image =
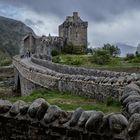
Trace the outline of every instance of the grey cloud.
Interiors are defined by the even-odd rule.
[[[27,18],[27,20],[26,18],[24,22],[28,25],[30,26],[39,25],[44,25],[44,22],[40,20],[34,21],[30,19]]]
[[[140,7],[140,0],[36,0],[38,1],[30,0],[0,0],[5,3],[10,3],[16,6],[25,6],[39,13],[44,14],[53,14],[61,18],[63,18],[67,15],[71,15],[69,14],[73,12],[71,11],[78,11],[86,18],[94,21],[95,22],[103,22],[115,18],[115,15],[119,15],[125,12],[128,12],[132,10],[138,10]]]

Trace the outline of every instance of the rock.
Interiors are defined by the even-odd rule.
[[[50,123],[54,121],[59,118],[60,115],[62,111],[59,107],[55,105],[51,105],[51,107],[50,105],[46,113],[45,114],[43,119],[46,124]]]
[[[21,115],[25,115],[27,112],[29,108],[29,106],[30,105],[26,104],[21,107],[23,108],[20,108],[20,113]]]
[[[129,104],[132,103],[140,101],[140,96],[136,95],[130,95],[132,96],[128,96],[122,103],[122,104],[124,107]]]
[[[0,114],[5,113],[7,113],[10,109],[12,105],[12,103],[10,101],[6,100],[0,100]]]
[[[126,78],[126,82],[128,83],[132,83],[130,82],[134,81],[134,77],[130,75],[127,75]]]
[[[81,108],[77,108],[73,114],[70,121],[69,122],[70,127],[71,126],[75,126],[77,124],[80,117],[83,112],[83,109]]]
[[[104,114],[102,112],[98,111],[99,112],[96,111],[94,112],[93,112],[87,121],[85,125],[85,128],[89,131],[96,132],[100,129],[102,121],[103,121],[103,118]]]
[[[71,119],[72,115],[72,112],[68,112],[62,111],[59,117],[59,124],[63,124],[67,122]]]
[[[122,96],[120,100],[121,104],[128,96],[134,95],[138,95],[140,94],[136,91],[131,91],[127,93],[122,95]]]
[[[46,111],[49,106],[49,102],[48,104],[45,99],[41,98],[39,98],[35,100],[30,106],[28,110],[28,113],[31,118],[33,118],[38,117],[36,118],[41,119],[43,117],[43,113],[44,115]]]
[[[136,113],[132,115],[129,120],[128,129],[128,134],[131,136],[133,136],[137,134],[137,133],[140,129],[140,114]]]
[[[24,106],[25,108],[26,103],[24,101],[20,100],[18,101],[16,101],[11,108],[9,112],[11,114],[9,115],[15,116],[20,113],[20,111]]]
[[[38,119],[39,120],[40,120],[44,117],[45,113],[48,108],[48,106],[50,105],[45,102],[43,102],[39,107],[37,111],[36,115]]]
[[[132,103],[128,105],[128,109],[127,109],[129,114],[131,115],[135,113],[140,113],[140,102],[136,102]]]
[[[83,111],[80,117],[78,122],[78,126],[83,127],[85,126],[85,124],[89,118],[90,116],[93,112],[94,111]]]
[[[118,84],[122,85],[124,83],[125,79],[125,77],[119,77],[117,81],[117,85]]]
[[[112,79],[111,77],[109,81],[108,82],[108,83],[113,84],[117,82],[117,80],[114,76]]]
[[[139,93],[140,93],[140,89],[139,86],[133,83],[132,83],[128,85],[127,85],[124,90],[124,93],[127,93],[131,91],[135,91]]]
[[[108,114],[103,117],[103,119],[101,128],[100,132],[101,130],[101,133],[105,133],[105,134],[109,135],[110,132],[109,121],[110,116],[114,114],[115,113],[110,113],[112,114]]]
[[[127,119],[121,114],[114,114],[110,116],[109,119],[109,123],[110,131],[114,132],[115,133],[120,133],[127,127],[128,123]]]

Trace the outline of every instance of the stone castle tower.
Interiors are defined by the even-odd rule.
[[[81,50],[82,49],[85,51],[87,48],[87,32],[88,22],[84,21],[78,16],[78,12],[73,12],[73,16],[68,16],[64,22],[59,27],[59,37],[61,37],[65,39],[67,44],[73,43],[72,44],[75,46],[81,46]]]

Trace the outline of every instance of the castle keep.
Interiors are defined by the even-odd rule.
[[[64,47],[67,45],[71,45],[74,47],[74,51],[80,53],[85,53],[87,48],[87,32],[88,22],[86,22],[82,21],[77,12],[75,12],[74,11],[73,16],[68,16],[62,25],[59,26],[59,36],[51,36],[49,33],[49,36],[46,36],[38,37],[30,33],[23,38],[20,51],[20,55],[23,56],[27,55],[28,53],[33,54],[37,54],[39,57],[49,59],[50,61],[51,57],[51,51],[53,50],[57,50],[61,51],[63,47]]]
[[[68,16],[64,22],[59,27],[59,36],[63,38],[65,39],[63,40],[65,40],[67,44],[71,44],[75,46],[75,47],[77,46],[81,46],[81,50],[82,49],[81,51],[84,51],[85,51],[85,50],[87,47],[87,32],[88,22],[84,21],[78,16],[78,12],[73,12],[73,16]]]

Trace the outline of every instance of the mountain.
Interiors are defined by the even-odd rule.
[[[119,47],[121,51],[121,55],[119,56],[124,57],[126,56],[126,54],[130,53],[128,54],[132,53],[131,54],[133,53],[134,55],[137,49],[137,47],[136,47],[122,43],[117,43],[114,45],[118,46],[118,49]]]
[[[3,53],[3,54],[8,56],[12,56],[18,53],[20,44],[20,42],[23,36],[24,36],[28,33],[30,32],[34,33],[32,29],[20,21],[15,20],[8,18],[0,16],[0,54]]]

